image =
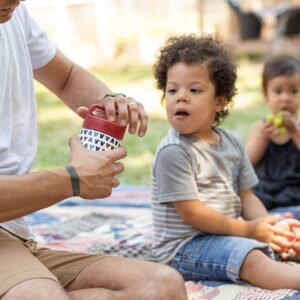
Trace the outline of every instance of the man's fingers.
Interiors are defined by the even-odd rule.
[[[86,116],[88,109],[87,107],[82,107],[84,106],[77,108],[76,112],[80,117],[84,119]]]
[[[148,117],[144,108],[142,104],[139,110],[140,126],[138,131],[138,135],[141,137],[143,137],[145,134],[147,130],[148,124]]]
[[[83,147],[79,138],[80,137],[71,137],[68,142],[71,149],[74,149],[75,147],[80,148],[78,147],[82,148],[83,148]]]
[[[118,147],[117,149],[109,150],[105,151],[105,155],[113,161],[116,161],[126,157],[127,153],[127,150],[123,147]]]
[[[114,172],[115,174],[119,174],[123,172],[124,170],[124,165],[122,163],[118,162],[116,164],[115,162]]]
[[[128,130],[130,134],[135,134],[137,130],[137,127],[139,119],[139,104],[131,98],[129,98],[128,106],[127,107],[130,121]]]
[[[117,178],[113,178],[112,181],[112,187],[116,187],[119,186],[120,183],[118,179]]]
[[[116,122],[117,120],[117,113],[116,102],[115,104],[116,97],[106,97],[102,103],[102,104],[105,108],[105,112],[107,120]]]

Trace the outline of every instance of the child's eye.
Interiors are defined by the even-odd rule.
[[[291,93],[293,94],[297,94],[298,93],[298,89],[294,88],[295,89],[291,89]]]
[[[277,95],[280,95],[281,94],[281,90],[280,89],[276,89],[275,91],[274,89],[274,93]]]
[[[199,93],[202,91],[199,89],[193,88],[189,90],[193,93]]]
[[[175,88],[171,88],[167,90],[167,93],[172,94],[176,93],[177,90]]]

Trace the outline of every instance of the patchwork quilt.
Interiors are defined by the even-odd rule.
[[[56,205],[39,211],[27,216],[27,220],[36,236],[38,244],[55,249],[94,253],[103,252],[107,254],[149,260],[154,260],[151,254],[152,232],[152,227],[150,203],[150,189],[140,186],[122,185],[116,188],[110,198],[95,200],[86,200],[76,197],[67,199]],[[266,300],[293,300],[300,299],[300,292],[287,289],[272,291],[256,288],[248,284],[240,285],[227,282],[198,282],[186,281],[186,287],[189,300],[207,299],[205,300],[251,300],[255,299]]]

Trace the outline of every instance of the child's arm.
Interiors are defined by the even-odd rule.
[[[296,118],[296,117],[291,114],[290,112],[286,111],[282,111],[283,117],[283,125],[287,130],[291,137],[291,138],[298,149],[300,152],[300,129],[298,123],[299,122]]]
[[[285,238],[295,238],[293,233],[273,226],[279,218],[279,215],[271,216],[252,221],[247,221],[230,218],[209,207],[198,200],[186,200],[184,201],[179,201],[173,202],[174,207],[182,219],[188,224],[204,232],[214,234],[233,236],[238,236],[250,238],[267,243],[276,251],[279,251],[283,248],[291,246],[291,243]]]
[[[240,196],[242,203],[242,216],[247,220],[252,220],[263,217],[268,215],[268,213],[261,201],[256,196],[250,188],[240,192]],[[297,236],[297,230],[299,233],[300,225],[300,221],[293,219],[284,219],[286,220],[281,220],[277,222],[274,226],[296,234]],[[296,251],[293,252],[288,250],[287,248],[283,248],[279,249],[275,246],[276,248],[272,247],[274,251],[280,252],[282,258],[285,259],[287,256],[287,252],[290,252],[291,255],[295,256]],[[295,237],[288,241],[292,243],[292,247],[295,241],[296,237]],[[300,257],[300,252],[299,255]]]
[[[264,121],[260,121],[253,124],[253,125],[250,129],[247,140],[245,145],[245,149],[253,166],[255,166],[258,164],[265,152],[270,138],[274,133],[277,129],[274,125],[268,122]]]
[[[268,215],[268,212],[263,204],[260,200],[254,193],[251,189],[242,190],[239,194],[242,204],[242,214],[241,212],[242,217],[246,220],[254,220],[258,218],[264,217]]]

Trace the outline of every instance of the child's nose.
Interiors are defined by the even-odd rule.
[[[186,91],[179,91],[177,98],[177,100],[178,102],[183,101],[188,101],[188,98],[186,93],[184,92]]]
[[[291,98],[291,94],[288,92],[283,92],[281,95],[280,100],[283,101],[289,101]]]

